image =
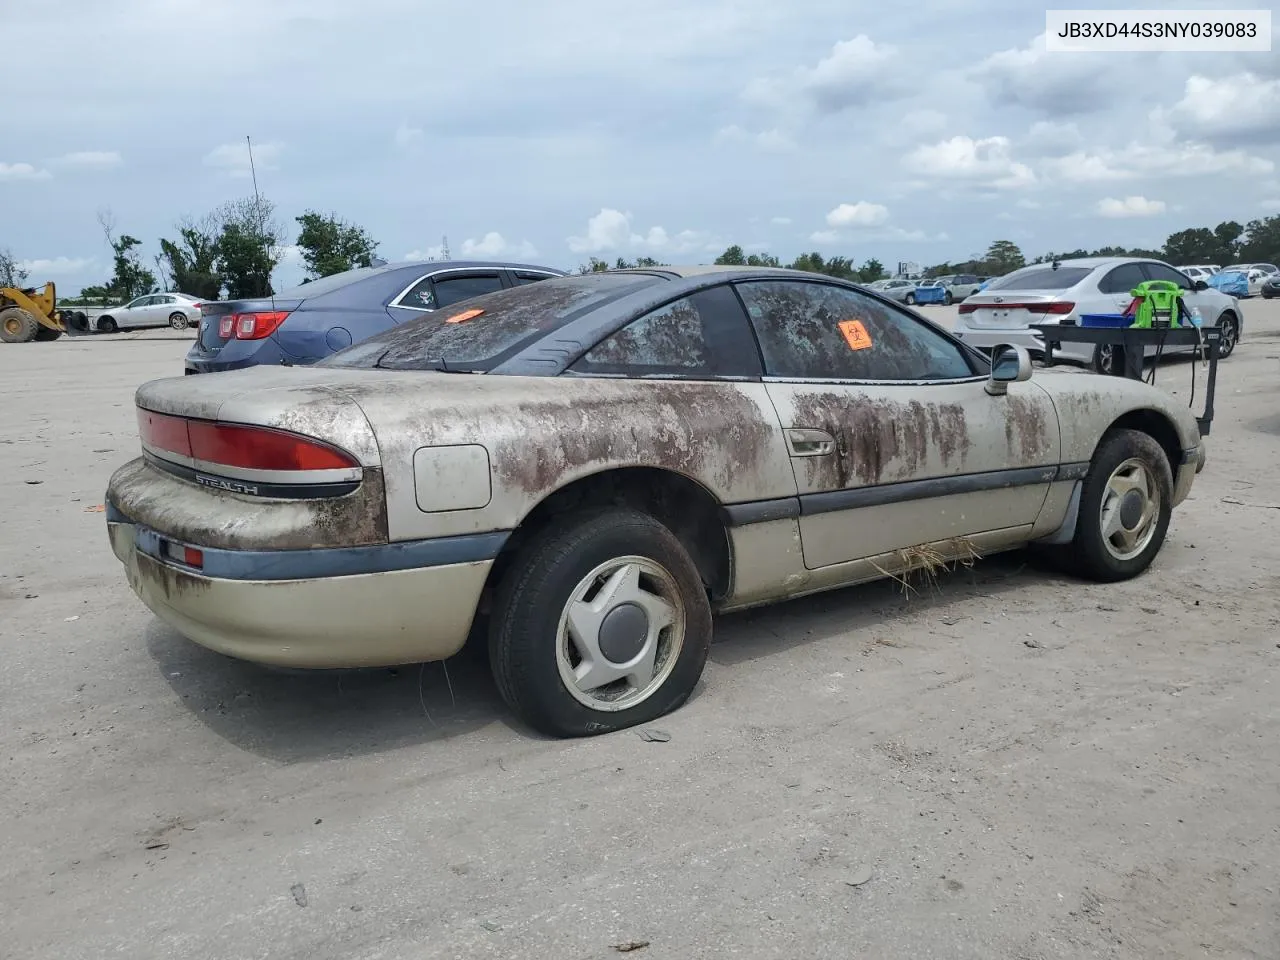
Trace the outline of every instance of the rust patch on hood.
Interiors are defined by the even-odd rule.
[[[971,446],[963,405],[927,403],[916,400],[902,401],[831,391],[797,395],[795,422],[799,426],[825,430],[837,439],[837,456],[805,458],[811,486],[834,489],[914,478],[932,468],[946,469],[965,459]]]

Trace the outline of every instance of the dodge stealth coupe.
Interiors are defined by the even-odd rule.
[[[661,267],[548,279],[495,292],[410,320],[308,367],[265,367],[152,381],[135,394],[142,454],[112,475],[105,509],[111,544],[140,600],[181,634],[217,652],[267,664],[322,668],[404,664],[450,658],[472,633],[486,637],[493,674],[506,703],[532,727],[559,736],[591,735],[649,721],[683,704],[700,680],[716,614],[913,571],[924,557],[946,560],[1036,545],[1082,577],[1113,582],[1144,572],[1163,544],[1173,508],[1186,498],[1206,455],[1190,410],[1153,385],[1074,370],[1035,371],[1023,347],[996,347],[990,360],[909,309],[852,283],[784,269]]]

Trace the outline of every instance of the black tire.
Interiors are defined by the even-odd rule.
[[[96,325],[99,332],[111,334],[118,331],[118,327],[114,319],[108,316],[104,316],[99,318]]]
[[[916,298],[914,293],[909,293],[904,297],[904,302],[908,305],[916,305]]]
[[[1075,534],[1072,543],[1060,552],[1060,558],[1071,572],[1088,579],[1100,582],[1114,582],[1133,578],[1146,570],[1164,544],[1172,512],[1173,474],[1167,455],[1161,446],[1148,434],[1136,430],[1121,429],[1107,432],[1096,450],[1082,487]],[[1147,484],[1159,497],[1152,519],[1154,525],[1148,541],[1135,553],[1127,556],[1104,532],[1102,514],[1104,499],[1114,495],[1108,488],[1114,474],[1129,463],[1140,464],[1145,471]],[[1135,507],[1120,498],[1112,504],[1128,529],[1142,529],[1141,523],[1131,525],[1126,522]],[[1145,534],[1133,545],[1136,549],[1145,538]]]
[[[189,321],[186,315],[180,311],[176,311],[169,316],[169,325],[172,329],[181,331],[187,329],[189,325]]]
[[[1226,359],[1232,354],[1239,340],[1239,320],[1234,314],[1228,313],[1219,318],[1218,325],[1221,331],[1221,339],[1219,343],[1219,359]]]
[[[944,305],[948,306],[952,305],[954,301],[954,297],[950,291],[946,291],[944,294]]]
[[[1123,345],[1099,344],[1095,349],[1092,364],[1094,370],[1099,373],[1107,375],[1122,375],[1125,367],[1125,353]]]
[[[628,508],[609,508],[572,515],[533,539],[517,554],[496,592],[491,623],[489,649],[491,668],[499,691],[510,708],[534,729],[551,736],[572,737],[605,733],[649,722],[682,705],[694,691],[707,659],[712,631],[711,609],[699,572],[677,537],[651,516]],[[571,692],[561,673],[561,624],[573,595],[596,569],[626,557],[638,557],[664,570],[683,610],[684,634],[678,653],[668,653],[670,670],[633,706],[612,710],[590,707]],[[566,639],[565,650],[574,646]]]
[[[38,327],[34,339],[38,342],[47,342],[56,340],[62,336],[63,331],[46,327],[42,325]]]
[[[11,343],[22,343],[29,342],[35,339],[41,327],[29,312],[17,306],[13,306],[0,311],[0,342]]]

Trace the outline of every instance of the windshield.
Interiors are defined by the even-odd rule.
[[[600,273],[546,280],[480,296],[407,322],[326,358],[318,366],[369,368],[468,371],[490,369],[507,353],[597,307],[651,284],[667,282],[653,275]]]
[[[1042,265],[1023,269],[992,281],[983,291],[988,293],[1000,290],[1063,290],[1074,286],[1090,275],[1094,268],[1076,267],[1059,267],[1056,271],[1049,265]]]

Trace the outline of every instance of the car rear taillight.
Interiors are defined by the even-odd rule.
[[[971,314],[980,309],[1003,310],[1022,309],[1031,313],[1055,315],[1069,315],[1075,308],[1074,302],[1055,301],[1051,302],[1021,303],[962,303],[957,311],[961,314]]]
[[[348,453],[321,441],[279,429],[189,419],[157,413],[139,408],[137,413],[143,446],[162,456],[166,454],[195,462],[205,468],[294,473],[310,471],[350,471],[359,469],[359,462]]]
[[[275,332],[289,315],[289,311],[267,311],[224,315],[219,322],[219,336],[224,339],[257,340],[263,339]]]

